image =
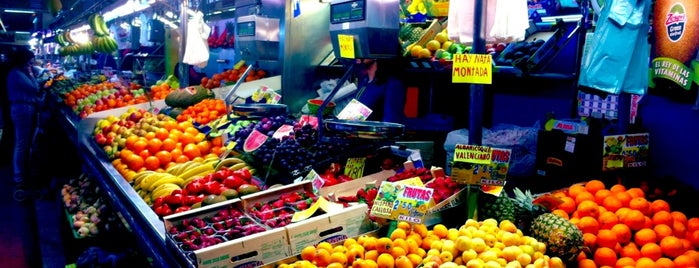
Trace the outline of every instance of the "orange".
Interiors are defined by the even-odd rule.
[[[176,163],[184,163],[190,161],[190,160],[187,156],[183,155],[179,155],[175,160]]]
[[[664,224],[670,226],[672,226],[674,219],[670,212],[662,210],[657,212],[652,215],[652,218],[654,225]]]
[[[688,220],[685,214],[679,211],[672,211],[671,214],[674,220],[680,222],[684,225],[686,225],[688,221]]]
[[[423,258],[417,254],[411,253],[412,254],[408,254],[407,256],[411,262],[413,266],[413,267],[417,267],[418,265],[422,263]]]
[[[398,268],[413,268],[414,265],[412,263],[410,259],[406,256],[401,256],[395,259],[395,267]]]
[[[167,139],[169,135],[169,131],[167,129],[163,128],[157,128],[155,131],[155,137],[161,140]]]
[[[644,197],[645,199],[645,193],[641,188],[637,187],[632,187],[634,188],[629,188],[627,191],[631,196],[635,198],[638,197]]]
[[[619,223],[614,225],[611,229],[617,236],[618,241],[622,244],[628,243],[631,239],[632,236],[631,231],[629,227],[622,223]]]
[[[635,243],[631,242],[624,245],[618,254],[622,257],[627,257],[632,259],[635,260],[639,259],[641,257],[641,253]]]
[[[573,198],[566,196],[564,196],[560,198],[562,202],[563,203],[559,204],[557,208],[562,210],[566,212],[568,214],[572,214],[575,210],[577,206],[577,204]]]
[[[635,267],[636,262],[635,260],[628,257],[623,257],[618,259],[615,266],[616,268],[631,267]]]
[[[617,239],[616,233],[615,233],[611,230],[605,229],[601,229],[597,234],[597,246],[600,247],[614,248],[618,242]]]
[[[634,234],[634,241],[638,246],[642,246],[648,243],[656,243],[657,241],[657,236],[654,230],[647,228],[645,228],[638,231]]]
[[[141,169],[144,165],[145,164],[143,158],[136,154],[131,154],[127,160],[127,163],[126,163],[129,169],[136,171]]]
[[[196,145],[199,149],[202,155],[208,154],[210,152],[211,146],[210,142],[205,140],[197,143]]]
[[[690,242],[693,247],[698,248],[699,248],[699,230],[696,230],[692,232],[687,232],[687,238]]]
[[[134,153],[138,154],[149,146],[145,139],[138,139],[138,140],[134,142],[132,150]]]
[[[618,218],[615,213],[608,211],[606,211],[599,214],[598,220],[601,229],[611,229],[614,225],[618,223]]]
[[[424,224],[415,224],[414,226],[413,224],[413,229],[412,231],[417,233],[422,237],[426,237],[428,232],[427,226]]]
[[[625,186],[621,184],[615,184],[609,188],[612,193],[626,192],[625,191],[627,190]]]
[[[386,253],[390,252],[392,247],[393,247],[393,242],[390,238],[386,237],[382,237],[377,239],[376,248],[379,254],[380,253]]]
[[[655,265],[655,260],[652,259],[647,257],[642,257],[636,261],[636,268],[655,268],[656,264]]]
[[[654,243],[648,243],[643,246],[642,246],[640,250],[641,254],[642,257],[646,257],[651,259],[654,261],[662,257],[663,253],[661,248],[658,244]]]
[[[630,202],[632,198],[631,195],[624,191],[622,192],[620,192],[614,193],[614,196],[622,203],[624,207],[629,207]]]
[[[619,218],[620,221],[625,224],[632,230],[639,230],[643,228],[645,224],[645,215],[641,212],[637,210],[632,209],[620,217]]]
[[[394,257],[387,253],[383,253],[379,255],[376,261],[377,265],[378,263],[378,268],[393,268],[395,265],[395,261]]]
[[[695,263],[699,263],[699,251],[693,249],[689,249],[682,255],[686,255],[690,257],[694,260]]]
[[[620,218],[624,215],[630,211],[631,211],[631,209],[627,207],[622,207],[618,209],[615,213],[619,219]]]
[[[588,200],[592,201],[593,203],[595,200],[594,196],[592,193],[585,191],[584,192],[580,192],[575,198],[576,203],[579,204],[583,201]]]
[[[134,154],[131,150],[125,148],[119,151],[119,155],[121,162],[122,163],[126,163],[129,157],[130,156]]]
[[[676,221],[674,221],[672,227],[673,231],[673,235],[679,238],[685,238],[687,234],[687,230],[685,225],[683,223]]]
[[[145,138],[148,140],[155,138],[156,136],[155,132],[150,131],[146,133],[144,137]]]
[[[599,229],[599,225],[598,221],[594,218],[590,216],[586,216],[581,218],[577,224],[578,228],[584,233],[590,233],[595,234],[597,233]]]
[[[664,237],[673,235],[673,229],[669,226],[665,224],[658,224],[653,227],[653,229],[656,234],[657,240],[662,240]]]
[[[341,253],[346,254],[348,250],[344,245],[337,245],[335,246],[334,246],[331,252],[332,253],[337,252]]]
[[[684,253],[686,249],[685,249],[684,245],[680,239],[674,236],[667,236],[662,239],[659,244],[663,254],[667,255],[666,256],[674,258]]]
[[[199,147],[194,144],[191,143],[186,145],[185,146],[183,150],[183,155],[187,156],[190,160],[191,159],[202,156],[201,155],[201,152],[199,148]]]
[[[174,140],[168,137],[168,138],[163,139],[162,142],[161,149],[167,151],[171,151],[176,148],[177,143],[178,142]]]
[[[585,183],[585,189],[592,194],[594,194],[598,191],[606,188],[605,184],[600,180],[598,180],[594,179],[596,180],[591,180]]]
[[[448,233],[448,229],[445,225],[441,224],[436,224],[433,228],[433,230],[434,234],[438,236],[440,238],[444,238],[446,237]]]
[[[211,139],[212,146],[223,146],[223,138],[222,136],[218,136]]]
[[[698,230],[699,230],[699,217],[693,217],[687,220],[686,226],[688,231],[691,232]]]
[[[347,253],[348,263],[352,263],[356,260],[365,258],[364,257],[364,251],[363,247],[359,246],[353,246],[351,247],[350,247]]]
[[[650,206],[651,210],[653,213],[657,213],[659,211],[670,211],[670,206],[668,202],[664,200],[660,199],[657,199],[652,202]]]
[[[697,264],[694,258],[690,256],[685,254],[686,255],[681,255],[674,258],[674,261],[675,267],[679,268],[692,267],[697,267]]]
[[[144,167],[149,170],[155,170],[159,168],[160,168],[160,160],[155,156],[149,156],[145,159],[144,163]]]
[[[378,251],[374,249],[375,250],[370,250],[365,253],[364,258],[365,259],[369,260],[373,260],[376,261],[379,255]]]
[[[600,266],[615,266],[617,261],[617,257],[616,253],[613,249],[605,247],[600,247],[595,251],[594,256],[593,258],[595,263]]]
[[[125,141],[125,147],[129,149],[133,149],[134,147],[135,142],[139,140],[139,137],[136,135],[130,135],[132,136],[128,136]]]
[[[330,262],[333,263],[337,263],[342,265],[339,267],[346,267],[348,263],[348,258],[344,253],[340,252],[333,252],[330,257]]]
[[[581,268],[596,268],[598,267],[594,260],[588,259],[584,259],[579,261],[578,262],[578,267]]]
[[[611,195],[611,191],[607,189],[601,189],[595,193],[595,201],[600,205],[602,205],[604,200],[606,197]]]
[[[647,216],[645,216],[644,219],[645,223],[644,224],[644,228],[651,228],[651,230],[654,226],[654,224],[651,218]]]
[[[651,215],[650,204],[644,197],[635,197],[630,200],[629,204],[629,208],[634,209],[641,211],[644,215]]]
[[[150,150],[146,149],[143,150],[138,153],[138,154],[141,158],[146,159],[147,157],[151,156]]]
[[[584,245],[588,247],[593,250],[596,249],[597,243],[597,237],[595,234],[591,233],[583,233],[583,237]]]
[[[184,133],[180,135],[178,141],[184,144],[189,144],[194,143],[195,139],[194,135],[193,135],[189,133]]]
[[[332,262],[325,267],[326,268],[343,268],[347,266],[340,263],[334,262]]]
[[[665,257],[662,257],[655,261],[655,263],[657,268],[674,268],[675,266],[674,262],[670,259]]]
[[[315,254],[316,249],[314,246],[310,245],[303,248],[300,254],[302,260],[313,261]]]
[[[314,253],[313,261],[316,265],[321,266],[326,266],[330,263],[331,259],[331,253],[325,248],[316,248],[315,255]]]
[[[406,256],[408,252],[407,251],[405,248],[397,246],[395,246],[391,248],[392,249],[388,252],[392,257],[393,255],[394,259],[402,256]]]
[[[610,195],[605,198],[604,199],[602,204],[608,211],[615,212],[624,206],[622,202],[614,195]]]
[[[586,192],[587,191],[583,185],[581,184],[574,184],[569,187],[567,193],[568,191],[568,196],[569,196],[574,199],[575,199],[578,194],[582,192]]]
[[[565,219],[569,219],[569,214],[564,211],[565,210],[560,209],[556,209],[551,212],[551,213],[555,215],[557,215]]]
[[[599,214],[599,208],[597,204],[594,201],[590,200],[585,200],[581,202],[580,202],[577,207],[578,216],[581,217],[590,216],[594,218],[597,218]],[[582,193],[579,195],[583,195]]]
[[[405,239],[407,236],[406,230],[401,228],[397,228],[393,230],[394,231],[390,234],[390,238],[393,240],[395,240],[398,238]]]

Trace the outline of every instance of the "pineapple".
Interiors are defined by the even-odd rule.
[[[500,222],[504,220],[508,220],[514,223],[515,222],[514,211],[514,206],[513,202],[507,195],[505,191],[501,191],[499,196],[495,196],[489,193],[481,192],[478,195],[477,205],[478,211],[478,218],[482,220],[490,218],[494,219]]]
[[[544,207],[535,203],[532,195],[528,190],[524,193],[517,188],[514,189],[515,197],[514,201],[515,207],[515,217],[523,223],[524,229],[530,236],[547,245],[547,254],[551,256],[555,256],[568,261],[575,259],[584,247],[583,236],[581,230],[574,224],[566,219],[551,213]]]

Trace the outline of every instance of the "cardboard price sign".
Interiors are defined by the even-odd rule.
[[[338,34],[338,41],[340,48],[340,56],[343,58],[355,59],[354,38],[352,35],[350,35]]]
[[[456,144],[451,176],[452,180],[462,184],[481,185],[490,185],[501,186],[505,184],[506,176],[509,170],[509,164],[511,156],[511,149],[506,149],[492,148],[487,146],[483,146]]]
[[[366,158],[362,157],[363,158],[348,158],[345,167],[344,171],[345,175],[346,175],[352,178],[359,178],[363,177],[363,173],[365,166],[365,162]]]
[[[491,84],[492,84],[492,56],[489,54],[453,54],[452,83]]]
[[[422,223],[428,210],[431,205],[432,197],[434,189],[424,187],[384,181],[381,185],[371,210],[370,215],[394,220],[408,221],[414,223]]]

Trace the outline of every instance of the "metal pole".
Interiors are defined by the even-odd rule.
[[[469,144],[476,145],[482,145],[482,132],[484,103],[484,89],[483,85],[477,84],[470,84],[469,123]],[[485,41],[483,35],[484,20],[485,16],[483,15],[485,7],[484,0],[476,0],[474,6],[474,18],[473,25],[474,29],[473,34],[473,40],[472,49],[474,54],[485,54]]]
[[[189,0],[182,0],[179,13],[180,19],[180,25],[179,29],[180,35],[179,61],[179,70],[175,70],[180,73],[180,83],[181,87],[185,87],[189,86],[189,65],[182,62],[184,56],[186,45],[186,37],[187,31],[188,15],[187,10],[189,6]]]

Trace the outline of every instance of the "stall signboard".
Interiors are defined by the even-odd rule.
[[[616,170],[624,168],[633,168],[646,167],[649,156],[649,133],[640,133],[636,134],[614,135],[604,136],[603,149],[603,161],[602,170],[607,171]]]
[[[489,54],[457,54],[452,55],[453,62],[452,75],[452,83],[461,83],[484,84],[492,84],[492,56]]]
[[[426,214],[432,203],[432,198],[434,189],[423,187],[419,180],[411,180],[395,182],[383,181],[380,186],[369,215],[394,220],[405,221],[413,223],[423,223]],[[416,181],[418,183],[408,183]]]
[[[511,149],[506,149],[494,148],[487,146],[468,145],[462,144],[456,144],[454,154],[451,172],[451,178],[458,183],[473,185],[504,185],[509,168],[509,164],[511,156]]]
[[[685,90],[690,90],[693,84],[699,84],[699,1],[693,0],[663,0],[656,3],[653,12],[653,31],[655,35],[653,46],[655,50],[651,65],[651,75],[652,81],[659,78],[669,80]]]

